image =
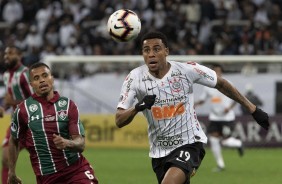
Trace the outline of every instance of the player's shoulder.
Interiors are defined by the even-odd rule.
[[[29,74],[29,68],[23,65],[17,70],[18,75],[22,76],[20,77],[27,76],[28,78]]]
[[[181,61],[169,61],[169,62],[172,66],[172,67],[185,70],[185,69],[187,70],[191,69],[189,70],[196,68],[194,67],[198,67],[199,65],[197,62],[191,61],[179,62]]]
[[[57,103],[57,105],[61,108],[67,107],[70,106],[76,106],[76,104],[71,98],[64,96],[60,96],[56,103]]]
[[[75,104],[75,102],[71,99],[68,97],[64,96],[60,96],[57,101],[56,104],[57,102],[60,107],[67,106],[68,103],[72,103]]]
[[[148,70],[148,67],[144,64],[140,66],[133,69],[131,72],[137,72],[135,73],[142,72]]]
[[[134,69],[129,72],[131,73],[129,73],[131,77],[137,78],[142,76],[142,75],[148,71],[148,69],[146,65],[145,64],[140,66],[136,68],[134,68]]]
[[[60,96],[58,100],[58,101],[63,100],[67,101],[71,99],[65,96]]]
[[[19,109],[23,109],[32,108],[32,107],[34,103],[33,102],[34,100],[32,96],[29,97],[22,101],[18,104],[17,105],[18,110]]]

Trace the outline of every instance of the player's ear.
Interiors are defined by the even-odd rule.
[[[51,79],[53,84],[54,84],[54,77],[55,76],[51,75]]]
[[[165,49],[166,56],[170,55],[169,54],[169,48],[167,46]]]

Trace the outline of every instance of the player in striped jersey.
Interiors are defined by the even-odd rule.
[[[11,126],[11,135],[9,143],[9,150],[10,154],[9,165],[9,177],[8,179],[10,183],[21,183],[21,181],[16,175],[15,171],[18,154],[18,148],[19,142],[24,144],[30,155],[30,158],[36,178],[38,184],[57,184],[61,183],[92,184],[98,184],[98,180],[94,175],[94,171],[89,163],[82,154],[85,147],[84,133],[84,129],[79,117],[78,109],[75,103],[68,98],[60,96],[58,92],[53,90],[54,79],[48,66],[43,63],[36,63],[30,67],[29,71],[30,77],[30,83],[33,88],[35,93],[30,97],[18,105],[13,115]]]
[[[5,93],[3,107],[0,107],[0,117],[4,115],[5,110],[12,108],[14,110],[17,104],[18,104],[31,95],[34,92],[29,84],[28,68],[21,63],[22,58],[22,54],[20,49],[14,46],[10,46],[5,48],[4,55],[5,67],[8,69],[4,72],[3,77],[5,88]],[[8,143],[10,135],[10,128],[8,128],[5,138],[3,141],[2,148],[2,184],[7,184],[8,172]]]
[[[116,118],[116,125],[120,128],[127,125],[133,120],[137,113],[142,111],[148,122],[148,132],[150,147],[149,155],[152,159],[152,166],[159,183],[166,184],[186,184],[190,183],[190,177],[194,175],[205,155],[203,144],[207,143],[207,138],[198,121],[194,108],[193,85],[195,83],[218,89],[224,94],[247,108],[257,122],[267,130],[269,125],[268,119],[268,115],[245,98],[237,89],[224,79],[216,75],[214,71],[206,67],[194,62],[183,63],[167,60],[169,50],[166,36],[159,32],[150,32],[143,36],[142,40],[142,54],[146,64],[132,70],[125,80],[122,86],[120,100],[117,107]],[[138,102],[134,105],[136,98]]]

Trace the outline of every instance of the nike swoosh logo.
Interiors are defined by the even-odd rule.
[[[114,25],[115,30],[116,29],[121,29],[125,27],[121,26],[118,26]]]
[[[143,103],[139,104],[141,105],[145,105],[144,101]]]
[[[156,87],[148,88],[148,92],[149,91],[157,87],[158,86],[154,86]]]

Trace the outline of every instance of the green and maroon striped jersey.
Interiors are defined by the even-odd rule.
[[[78,109],[75,103],[68,98],[60,96],[58,92],[54,92],[54,98],[47,102],[45,99],[34,94],[20,104],[14,112],[12,119],[11,130],[11,135],[22,143],[30,153],[30,158],[35,175],[45,175],[54,173],[74,163],[81,155],[81,153],[68,150],[58,150],[53,142],[53,134],[60,135],[66,139],[70,139],[71,135],[80,135],[84,136],[84,129],[79,117]]]
[[[21,101],[29,97],[33,92],[33,90],[29,83],[29,75],[28,68],[22,64],[13,69],[8,70],[4,72],[3,79],[6,89],[6,93],[10,94],[13,98],[15,100]]]

